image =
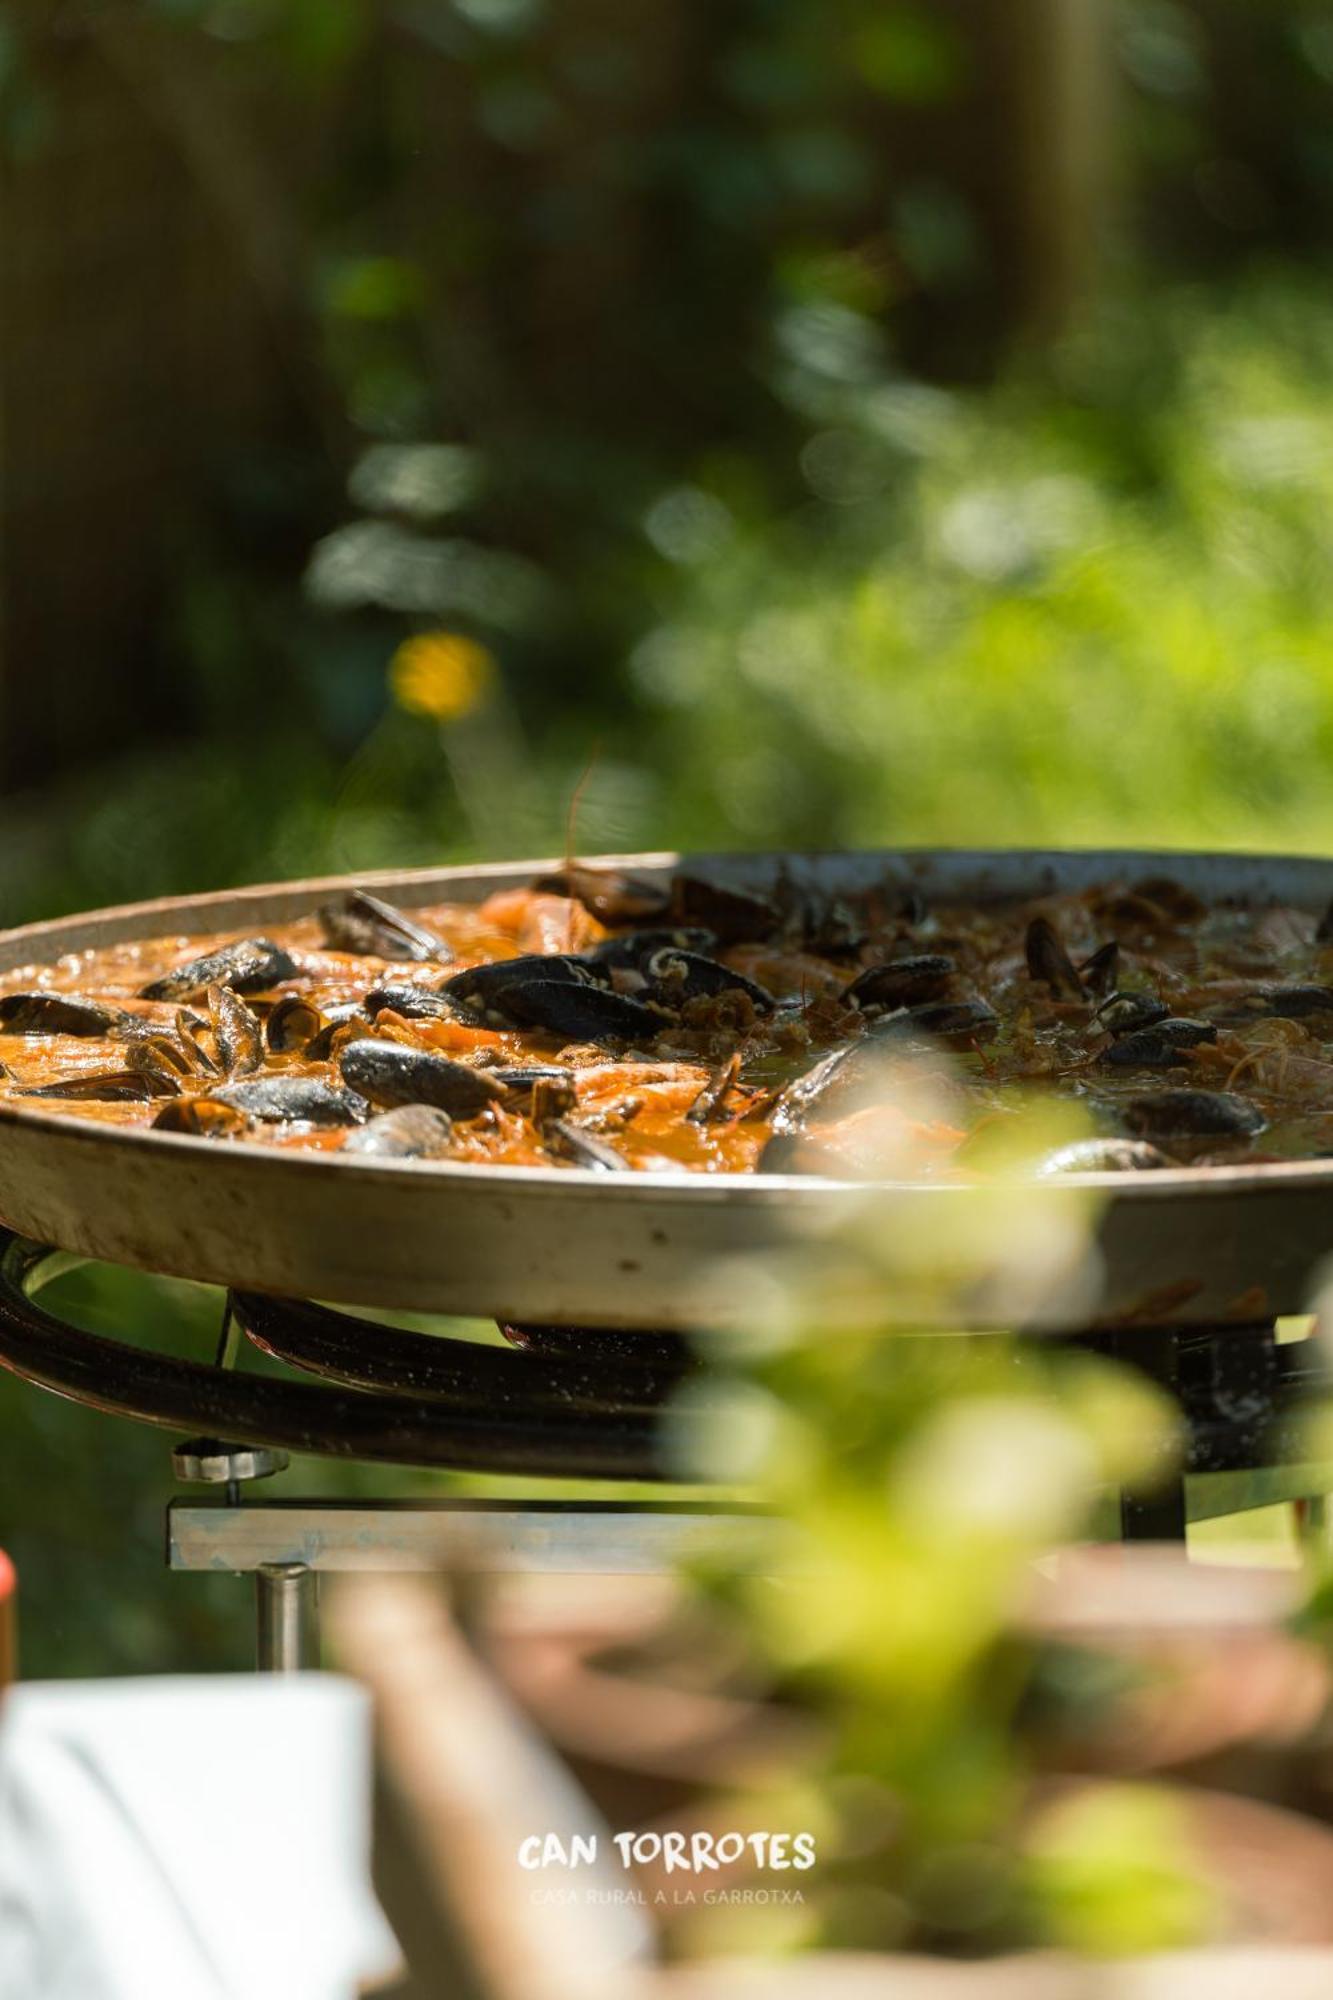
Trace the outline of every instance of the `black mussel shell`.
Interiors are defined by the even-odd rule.
[[[734,991],[746,994],[758,1012],[771,1012],[776,1004],[773,996],[758,983],[718,961],[700,954],[668,947],[652,955],[644,968],[654,997],[664,1005],[677,1008],[690,999]]]
[[[380,957],[388,960],[449,961],[454,955],[446,943],[435,933],[388,902],[363,889],[355,889],[339,903],[323,906],[319,912],[323,941],[331,949]]]
[[[448,995],[436,989],[409,982],[379,984],[367,993],[363,1005],[365,1015],[372,1020],[381,1011],[390,1010],[407,1019],[436,1019],[459,1020],[462,1011],[459,1004]]]
[[[453,1121],[441,1107],[419,1103],[409,1103],[381,1112],[350,1133],[341,1150],[349,1155],[404,1159],[423,1159],[443,1156],[449,1152]]]
[[[574,1165],[595,1171],[610,1172],[632,1172],[627,1160],[606,1142],[563,1119],[555,1118],[545,1122],[541,1129],[542,1142],[550,1152]]]
[[[17,1094],[25,1098],[92,1102],[135,1101],[145,1102],[174,1088],[161,1077],[129,1069],[94,1074],[85,1074],[26,1089]]]
[[[1180,1063],[1182,1051],[1217,1041],[1217,1028],[1214,1023],[1183,1018],[1169,1017],[1153,1025],[1121,1036],[1104,1050],[1100,1059],[1104,1064],[1123,1067],[1167,1067]]]
[[[304,1123],[331,1127],[358,1124],[365,1120],[369,1108],[367,1102],[357,1094],[316,1078],[280,1075],[260,1077],[218,1086],[212,1096],[256,1121],[279,1123]]]
[[[1156,1024],[1169,1018],[1170,1008],[1153,995],[1138,991],[1116,991],[1107,996],[1095,1010],[1094,1019],[1097,1026],[1113,1035],[1125,1035]]]
[[[237,941],[180,967],[142,987],[140,997],[152,1000],[188,1000],[205,994],[210,986],[217,985],[247,992],[267,990],[296,975],[298,968],[291,955],[269,939],[256,938]]]
[[[1139,1094],[1124,1101],[1119,1108],[1125,1126],[1134,1135],[1157,1140],[1178,1137],[1250,1137],[1264,1130],[1267,1122],[1260,1109],[1248,1100],[1233,1093],[1183,1089],[1170,1089]]]
[[[958,967],[952,958],[942,954],[914,954],[865,969],[838,995],[841,1000],[865,1008],[880,1007],[907,1007],[939,999],[945,992]]]
[[[1077,970],[1085,991],[1095,996],[1107,996],[1113,992],[1119,972],[1120,948],[1118,941],[1112,940],[1104,944],[1078,965]]]
[[[524,954],[511,959],[483,963],[451,976],[437,991],[451,1003],[477,1019],[518,1023],[520,1018],[512,1012],[508,997],[512,991],[525,986],[565,984],[584,987],[610,986],[610,969],[603,964],[572,954]]]
[[[504,1099],[506,1089],[493,1072],[477,1069],[436,1053],[409,1048],[398,1042],[368,1038],[350,1042],[338,1055],[338,1068],[345,1084],[369,1102],[385,1109],[408,1104],[431,1105],[457,1119],[471,1118]]]
[[[96,1038],[121,1028],[135,1018],[124,1011],[80,995],[38,991],[0,996],[0,1032],[18,1035],[46,1035],[61,1034]]]
[[[1051,922],[1043,916],[1036,916],[1028,925],[1025,936],[1025,956],[1029,974],[1034,980],[1046,983],[1054,997],[1077,999],[1084,997],[1084,986],[1079,974]]]
[[[656,1037],[668,1023],[663,1015],[642,1003],[606,988],[574,979],[529,978],[515,981],[488,997],[484,1018],[558,1036],[567,1042],[640,1041]]]

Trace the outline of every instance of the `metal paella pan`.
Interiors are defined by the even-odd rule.
[[[1302,1311],[1333,1240],[1333,1160],[1170,1168],[1144,1174],[1077,1174],[1022,1191],[1034,1243],[1072,1241],[1090,1195],[1100,1203],[1095,1269],[995,1295],[987,1292],[980,1243],[994,1223],[989,1191],[960,1182],[854,1184],[782,1173],[596,1173],[577,1166],[487,1166],[297,1151],[89,1121],[31,1103],[0,1103],[0,1218],[21,1234],[78,1253],[199,1280],[362,1305],[616,1327],[706,1326],[740,1319],[792,1246],[827,1297],[830,1321],[864,1311],[865,1300],[842,1297],[843,1230],[865,1224],[890,1248],[874,1310],[887,1322],[1023,1319],[1199,1322]],[[1207,902],[1323,912],[1333,896],[1333,861],[1223,854],[934,850],[828,855],[691,855],[690,872],[738,889],[767,894],[782,878],[814,893],[852,895],[885,885],[943,900],[986,902],[1078,891],[1104,881],[1166,875]],[[134,905],[27,927],[0,936],[0,974],[123,941],[196,932],[247,934],[306,915],[351,886],[369,887],[408,911],[445,900],[467,904],[529,881],[556,863],[520,862],[499,867],[366,874]],[[600,857],[597,862],[665,882],[682,856]]]

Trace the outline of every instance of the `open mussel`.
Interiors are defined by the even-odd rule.
[[[546,1120],[540,1129],[542,1141],[547,1150],[570,1164],[600,1172],[621,1172],[632,1171],[627,1161],[612,1147],[592,1134],[562,1118]]]
[[[86,1102],[149,1101],[155,1096],[165,1094],[168,1086],[158,1078],[127,1068],[122,1070],[80,1075],[24,1089],[17,1094],[25,1098]]]
[[[307,1050],[327,1024],[326,1017],[314,1003],[298,995],[288,995],[277,1002],[265,1019],[263,1032],[266,1046],[273,1053],[295,1053]]]
[[[16,1035],[67,1035],[83,1037],[101,1037],[121,1031],[136,1018],[123,1010],[77,994],[37,991],[0,996],[0,1032]]]
[[[1086,992],[1095,997],[1106,997],[1114,991],[1119,973],[1120,949],[1118,941],[1112,940],[1097,949],[1076,967],[1078,976]]]
[[[1094,1024],[1106,1032],[1116,1036],[1129,1034],[1163,1021],[1170,1015],[1170,1008],[1156,997],[1141,991],[1122,990],[1110,992],[1094,1011]]]
[[[742,1064],[741,1054],[737,1052],[711,1075],[685,1113],[686,1121],[702,1127],[727,1117],[729,1097],[739,1081]]]
[[[420,1103],[407,1103],[382,1112],[351,1132],[342,1147],[343,1153],[374,1158],[427,1159],[442,1157],[449,1152],[453,1122],[445,1111],[436,1106]]]
[[[177,1097],[166,1102],[153,1120],[153,1129],[196,1137],[217,1138],[237,1136],[245,1131],[246,1121],[244,1114],[234,1106],[206,1097]]]
[[[126,1069],[148,1079],[157,1095],[175,1095],[179,1093],[183,1081],[194,1074],[181,1045],[165,1035],[138,1040],[131,1045],[126,1055]]]
[[[410,1048],[398,1042],[368,1038],[350,1042],[338,1055],[338,1068],[345,1084],[369,1102],[384,1109],[411,1104],[434,1106],[456,1119],[469,1119],[503,1100],[507,1091],[493,1073],[456,1062],[441,1054]]]
[[[1169,1015],[1155,1024],[1121,1036],[1104,1049],[1099,1061],[1114,1067],[1170,1067],[1181,1063],[1183,1052],[1217,1040],[1218,1030],[1214,1023]]]
[[[517,1018],[509,1012],[507,997],[511,990],[536,984],[592,985],[609,988],[611,981],[610,969],[580,955],[527,953],[508,959],[477,964],[451,976],[437,989],[437,996],[454,1008],[496,1025],[512,1024]]]
[[[1262,1112],[1250,1101],[1234,1093],[1186,1089],[1151,1091],[1128,1098],[1119,1106],[1125,1127],[1134,1135],[1154,1140],[1202,1137],[1236,1138],[1252,1136],[1264,1130],[1267,1122]]]
[[[218,1063],[228,1077],[251,1074],[262,1066],[264,1051],[264,1032],[258,1017],[244,999],[227,987],[215,984],[208,989],[207,1001]]]
[[[475,967],[446,981],[442,990],[463,1009],[488,1025],[523,1027],[559,1036],[568,1042],[639,1041],[657,1035],[666,1023],[662,1013],[593,981],[599,970],[580,958],[558,955],[529,955],[524,958]]]
[[[1085,997],[1084,984],[1053,924],[1046,917],[1038,915],[1030,921],[1025,936],[1025,955],[1028,972],[1032,979],[1045,983],[1054,998],[1080,999]]]
[[[721,962],[699,953],[667,947],[651,955],[644,968],[651,998],[668,1009],[678,1010],[693,998],[710,998],[723,993],[737,992],[745,994],[758,1013],[771,1013],[776,1005],[773,995],[755,981]]]
[[[328,948],[395,961],[449,962],[455,954],[439,935],[391,904],[361,888],[350,891],[339,903],[322,906],[318,912],[323,942]]]
[[[460,1005],[447,994],[432,988],[405,981],[380,984],[370,990],[362,1003],[365,1015],[373,1020],[378,1013],[389,1010],[407,1019],[436,1019],[455,1020],[460,1018]]]
[[[957,970],[956,961],[947,955],[918,953],[866,968],[844,988],[839,997],[841,1001],[868,1010],[874,1008],[897,1009],[939,1000],[946,992]]]
[[[270,940],[261,937],[236,941],[194,960],[142,987],[140,997],[151,1000],[189,1000],[202,996],[215,985],[243,992],[265,991],[296,975],[298,968],[290,954]]]
[[[321,1079],[290,1075],[269,1075],[220,1085],[211,1095],[253,1120],[268,1123],[299,1123],[330,1127],[360,1124],[367,1118],[369,1106],[364,1098],[349,1089],[341,1089]]]

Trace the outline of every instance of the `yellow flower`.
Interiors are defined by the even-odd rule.
[[[389,664],[389,681],[393,699],[402,709],[443,722],[458,719],[478,706],[484,697],[496,667],[494,657],[485,646],[465,635],[441,630],[415,635],[399,644]]]

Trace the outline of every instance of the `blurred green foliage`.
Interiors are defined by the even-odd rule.
[[[773,1782],[760,1775],[746,1810],[758,1823],[815,1828],[821,1862],[798,1913],[755,1914],[755,1937],[725,1948],[823,1943],[868,1950],[933,1950],[968,1955],[1040,1945],[1099,1955],[1175,1948],[1209,1938],[1220,1922],[1214,1893],[1186,1858],[1177,1801],[1142,1785],[1043,1786],[1039,1773],[1068,1768],[1050,1750],[1094,1740],[1109,1698],[1123,1694],[1143,1669],[1084,1644],[1059,1643],[1024,1626],[1034,1564],[1053,1549],[1105,1531],[1097,1495],[1151,1485],[1175,1457],[1175,1418],[1154,1387],[1088,1352],[988,1335],[957,1341],[881,1328],[831,1334],[823,1292],[796,1259],[768,1327],[722,1344],[721,1383],[732,1391],[727,1434],[775,1518],[780,1556],[760,1571],[717,1563],[699,1580],[763,1664],[756,1683],[768,1696],[813,1712],[820,1724],[807,1763]],[[1018,1149],[995,1185],[988,1270],[1023,1277],[1057,1246],[1037,1242]],[[903,1249],[883,1214],[869,1210],[839,1234],[845,1261],[889,1288],[901,1281]],[[932,1301],[947,1323],[965,1288],[940,1261]],[[706,1922],[698,1943],[716,1942]]]

